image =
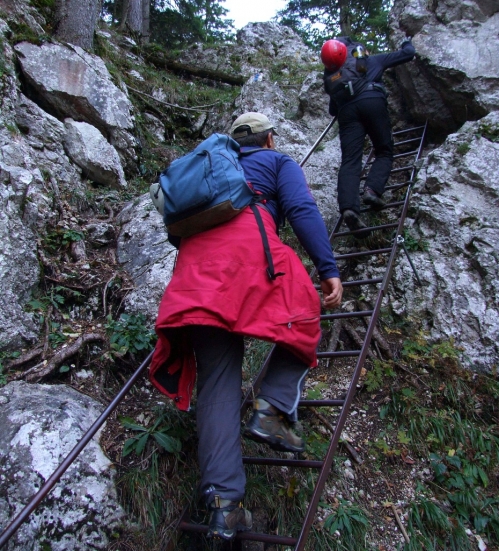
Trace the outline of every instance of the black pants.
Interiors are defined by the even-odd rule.
[[[340,212],[349,209],[360,213],[360,201],[359,197],[363,150],[366,134],[371,138],[375,153],[375,160],[370,169],[365,184],[379,194],[383,193],[385,185],[389,177],[393,160],[393,137],[385,98],[379,97],[361,99],[343,107],[338,115],[339,131],[342,155],[342,161],[338,176],[338,201]]]

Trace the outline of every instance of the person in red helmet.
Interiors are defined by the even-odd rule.
[[[362,156],[366,134],[371,138],[375,153],[375,160],[371,167],[365,183],[363,198],[363,203],[376,210],[382,209],[385,204],[382,196],[391,171],[393,159],[393,145],[392,130],[388,112],[386,92],[382,83],[382,77],[385,70],[412,60],[416,54],[410,38],[403,41],[398,51],[390,53],[369,56],[363,45],[353,41],[349,36],[325,41],[321,51],[321,58],[325,67],[323,76],[325,89],[330,98],[329,113],[338,117],[339,131],[342,159],[338,177],[338,204],[344,220],[351,231],[357,230],[354,236],[358,238],[366,238],[370,233],[360,218],[360,180],[362,168]]]

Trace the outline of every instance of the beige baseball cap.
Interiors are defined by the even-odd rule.
[[[230,135],[234,138],[242,137],[272,129],[274,135],[278,135],[273,125],[265,115],[257,112],[248,112],[239,116],[233,123],[230,129]]]

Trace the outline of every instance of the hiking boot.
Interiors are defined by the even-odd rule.
[[[369,206],[374,210],[381,210],[386,204],[386,203],[379,194],[370,188],[365,186],[363,196],[363,203]]]
[[[213,500],[208,507],[210,512],[209,523],[209,527],[207,535],[208,538],[220,538],[226,540],[232,540],[236,535],[237,531],[246,531],[252,529],[252,515],[250,511],[242,507],[242,503],[224,499],[220,499],[220,495],[215,495]]]
[[[253,414],[244,431],[244,436],[255,441],[267,444],[274,450],[288,452],[302,452],[305,447],[302,439],[291,430],[290,425],[283,413],[262,398],[257,398],[254,403],[253,410]]]
[[[343,219],[350,231],[363,230],[356,233],[352,234],[355,238],[359,239],[363,239],[367,237],[371,234],[371,230],[367,229],[366,225],[362,222],[357,213],[351,210],[346,210],[342,213],[343,215]]]

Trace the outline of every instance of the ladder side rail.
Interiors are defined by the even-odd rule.
[[[379,290],[371,318],[369,322],[363,344],[345,399],[345,403],[341,410],[326,456],[311,498],[297,543],[294,551],[304,551],[307,539],[314,520],[318,505],[329,474],[344,424],[345,424],[356,392],[356,387],[365,362],[372,337],[382,306],[382,302],[394,268],[394,262],[398,248],[398,240],[394,239],[391,253],[386,272]],[[413,186],[409,186],[405,198],[404,205],[399,220],[397,232],[399,233],[404,225]],[[424,132],[419,149],[421,153],[424,137]]]
[[[323,466],[321,470],[312,495],[310,499],[306,514],[298,540],[295,551],[304,551],[307,538],[314,520],[318,505],[328,477],[341,434],[349,413],[350,407],[356,392],[356,387],[365,362],[372,337],[379,315],[384,295],[384,291],[382,287],[378,293],[378,295],[371,319],[367,329],[363,345],[354,370],[352,378],[345,399],[345,403],[337,420],[335,430],[325,457]]]

